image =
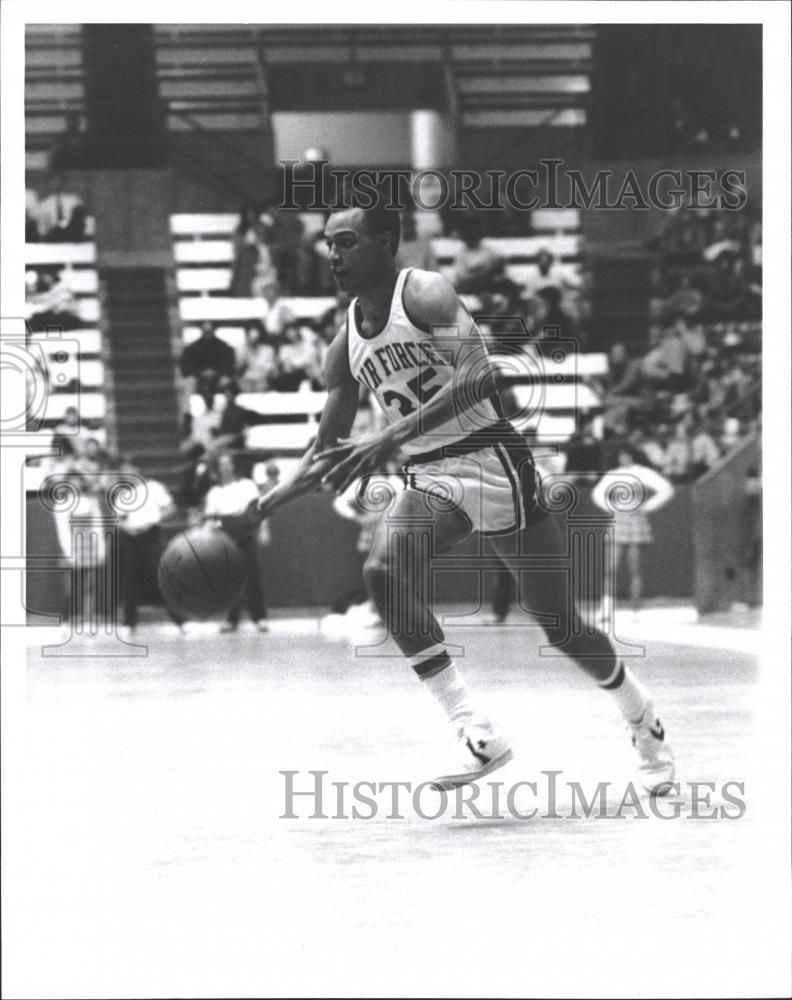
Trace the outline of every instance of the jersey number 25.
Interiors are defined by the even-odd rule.
[[[439,384],[427,385],[437,373],[435,369],[431,367],[424,368],[413,378],[405,384],[419,405],[426,403],[441,389]],[[401,416],[406,416],[416,411],[416,403],[407,396],[393,390],[387,390],[382,397],[384,405],[389,408],[394,403]]]

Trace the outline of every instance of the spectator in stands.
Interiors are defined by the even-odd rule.
[[[544,331],[555,329],[561,332],[564,337],[576,338],[577,328],[571,316],[562,306],[562,295],[560,289],[552,285],[546,285],[537,294],[533,300],[536,305],[536,332],[538,336],[545,336]]]
[[[257,284],[255,293],[257,297],[263,298],[266,304],[266,311],[263,318],[263,326],[268,337],[281,338],[296,321],[294,314],[288,304],[281,296],[281,288],[276,277],[271,276]]]
[[[236,366],[236,358],[232,347],[216,335],[214,324],[210,321],[204,321],[201,326],[201,337],[187,345],[183,350],[180,362],[180,368],[183,378],[191,380],[191,390],[204,395],[216,393],[221,378],[233,378]]]
[[[758,374],[751,371],[754,362],[749,358],[742,358],[737,362],[732,362],[726,369],[721,379],[726,392],[725,405],[732,411],[737,411],[746,400],[755,386],[758,382]]]
[[[712,320],[743,318],[748,291],[743,274],[743,260],[732,251],[727,250],[720,253],[716,262],[716,271],[708,292],[706,306],[707,316]]]
[[[537,271],[529,276],[524,288],[524,297],[532,298],[545,288],[552,287],[562,291],[564,286],[564,281],[559,267],[555,264],[552,252],[548,248],[543,248],[538,251],[537,258]]]
[[[459,293],[483,296],[493,292],[504,279],[504,261],[495,251],[482,245],[482,230],[480,220],[474,212],[468,212],[460,221],[460,228],[464,245],[455,262],[453,280],[456,289]]]
[[[720,458],[720,450],[716,442],[719,435],[716,421],[711,420],[700,425],[691,442],[691,472],[694,478],[698,478],[709,470]]]
[[[265,206],[265,218],[268,223],[271,235],[270,250],[277,278],[281,286],[285,288],[288,294],[296,294],[302,289],[305,266],[305,248],[304,237],[305,227],[298,211],[281,209],[274,199],[270,199]]]
[[[140,489],[146,491],[141,503],[136,503],[136,509],[119,513],[119,578],[124,624],[133,634],[138,623],[138,607],[144,600],[146,594],[154,591],[159,557],[161,552],[160,523],[176,510],[169,492],[158,480],[148,478],[141,487],[142,477],[140,471],[129,459],[120,464],[120,481],[127,475],[136,490]],[[180,629],[182,623],[177,619],[173,619]]]
[[[702,293],[692,285],[690,273],[684,271],[679,277],[677,287],[671,296],[664,302],[664,311],[667,316],[681,316],[692,318],[698,315],[702,307],[704,300]]]
[[[77,313],[77,305],[74,294],[69,283],[69,274],[64,267],[43,268],[38,271],[35,288],[26,295],[29,311],[29,324],[32,332],[40,332],[48,329],[61,330],[79,329],[83,324]]]
[[[583,420],[579,430],[570,440],[567,447],[566,471],[570,473],[602,473],[605,469],[602,442],[594,435],[594,425],[592,420]]]
[[[256,205],[249,204],[242,207],[238,224],[233,240],[233,250],[234,258],[230,288],[230,295],[237,297],[251,297],[253,284],[264,255],[262,251],[267,246],[268,236],[265,227],[260,218]],[[269,259],[270,269],[274,267]],[[269,256],[268,249],[265,256]]]
[[[101,445],[96,437],[89,436],[86,441],[81,455],[75,457],[74,468],[79,473],[89,476],[96,476],[104,472],[109,471],[111,463],[109,454]]]
[[[216,469],[218,483],[209,490],[205,501],[204,516],[211,524],[228,532],[237,542],[245,560],[247,575],[244,593],[229,611],[226,622],[220,632],[235,632],[238,627],[243,604],[247,605],[249,615],[259,632],[267,632],[268,628],[264,620],[267,614],[261,587],[259,555],[250,521],[244,515],[251,502],[259,498],[259,491],[252,479],[239,475],[233,456],[222,452],[217,458]]]
[[[667,446],[664,472],[674,483],[686,482],[689,478],[692,461],[692,451],[687,422],[681,419],[675,427],[672,439]]]
[[[202,444],[188,440],[182,448],[185,453],[186,462],[181,469],[180,483],[177,496],[180,507],[195,508],[202,505],[205,497],[212,485],[211,472],[207,456],[207,452]]]
[[[736,417],[731,416],[725,418],[717,444],[723,454],[731,450],[738,443],[742,436],[742,430],[740,420]]]
[[[437,270],[437,263],[431,245],[430,239],[417,233],[414,211],[405,211],[402,216],[402,232],[396,259],[398,268],[415,268],[432,271]]]
[[[716,357],[704,363],[702,367],[695,400],[701,407],[703,413],[717,413],[727,404],[728,386],[724,381],[725,373],[725,366],[720,358]]]
[[[238,384],[242,392],[262,392],[268,387],[270,377],[275,370],[277,355],[275,342],[267,337],[262,323],[257,322],[246,327],[244,344],[240,352],[238,364]]]
[[[643,376],[652,386],[671,390],[685,388],[687,383],[686,374],[686,347],[680,330],[675,326],[661,333],[656,344],[644,358],[641,366]]]
[[[278,350],[276,366],[269,383],[271,388],[280,391],[297,391],[305,383],[322,376],[318,370],[319,356],[319,337],[306,327],[289,326]]]
[[[93,160],[92,151],[86,148],[86,129],[84,113],[78,110],[66,111],[64,129],[55,139],[49,151],[48,168],[55,176],[62,171],[85,168],[87,162]]]
[[[664,260],[668,263],[688,265],[695,265],[700,261],[705,244],[705,234],[703,229],[689,211],[683,210],[672,216],[664,231],[662,240],[664,247]]]
[[[623,343],[615,343],[610,347],[608,371],[604,386],[606,392],[613,395],[628,396],[638,391],[642,382],[641,363],[633,354],[632,347],[628,348]]]
[[[40,239],[45,242],[81,242],[85,237],[86,213],[81,199],[75,194],[58,191],[59,180],[56,176],[52,181],[50,193],[38,203],[38,218]]]
[[[192,399],[191,404],[195,411],[185,414],[183,420],[183,439],[180,447],[182,451],[187,452],[195,445],[200,445],[205,451],[210,452],[214,449],[216,438],[222,418],[222,409],[218,403],[219,397],[217,393],[205,389]]]
[[[642,431],[638,432],[639,436],[637,440],[630,440],[631,445],[639,450],[653,468],[665,474],[668,461],[668,454],[667,450],[670,443],[671,435],[670,428],[664,424],[658,426],[652,435],[647,435]]]
[[[679,316],[676,321],[679,332],[683,342],[687,357],[692,361],[700,362],[707,353],[707,344],[703,326],[700,322],[692,323],[689,316]]]
[[[67,407],[64,414],[64,420],[54,428],[52,442],[53,449],[61,449],[76,457],[82,456],[86,449],[88,441],[92,439],[92,435],[80,422],[78,408],[72,405]]]

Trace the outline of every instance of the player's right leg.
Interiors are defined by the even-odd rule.
[[[391,636],[404,654],[418,677],[444,710],[455,729],[460,743],[458,759],[446,773],[432,779],[439,788],[450,789],[474,781],[508,762],[512,755],[509,745],[486,716],[474,708],[469,690],[445,647],[443,630],[433,612],[432,577],[431,561],[434,556],[443,554],[470,534],[471,528],[467,518],[459,509],[437,510],[438,505],[416,490],[407,490],[398,495],[376,529],[369,555],[364,566],[364,578],[370,594]]]
[[[598,686],[612,696],[628,726],[639,760],[638,776],[646,791],[666,793],[674,777],[673,755],[665,740],[665,732],[655,712],[651,696],[626,665],[618,659],[608,636],[601,631],[585,626],[580,617],[574,600],[564,544],[556,518],[547,514],[522,528],[521,532],[492,538],[492,544],[507,564],[517,555],[542,557],[546,567],[518,574],[527,585],[525,595],[527,608],[542,621],[549,642],[568,656],[592,678]],[[572,573],[584,572],[584,566],[572,567]]]

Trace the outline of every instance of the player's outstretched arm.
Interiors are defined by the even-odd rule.
[[[335,458],[315,460],[315,456],[321,452],[333,447],[342,439],[348,436],[352,428],[358,408],[359,388],[349,369],[347,347],[347,332],[345,326],[337,335],[329,349],[325,365],[325,380],[328,392],[328,397],[321,416],[316,439],[301,460],[293,476],[288,480],[274,488],[257,502],[256,513],[259,518],[269,517],[275,509],[317,488],[321,483],[322,478],[334,464]]]

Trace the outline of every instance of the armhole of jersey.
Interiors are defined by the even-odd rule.
[[[409,268],[404,278],[401,289],[401,305],[405,316],[412,325],[426,335],[431,335],[431,328],[427,325],[416,321],[410,314],[407,308],[404,295],[405,288],[408,280],[413,269]]]

